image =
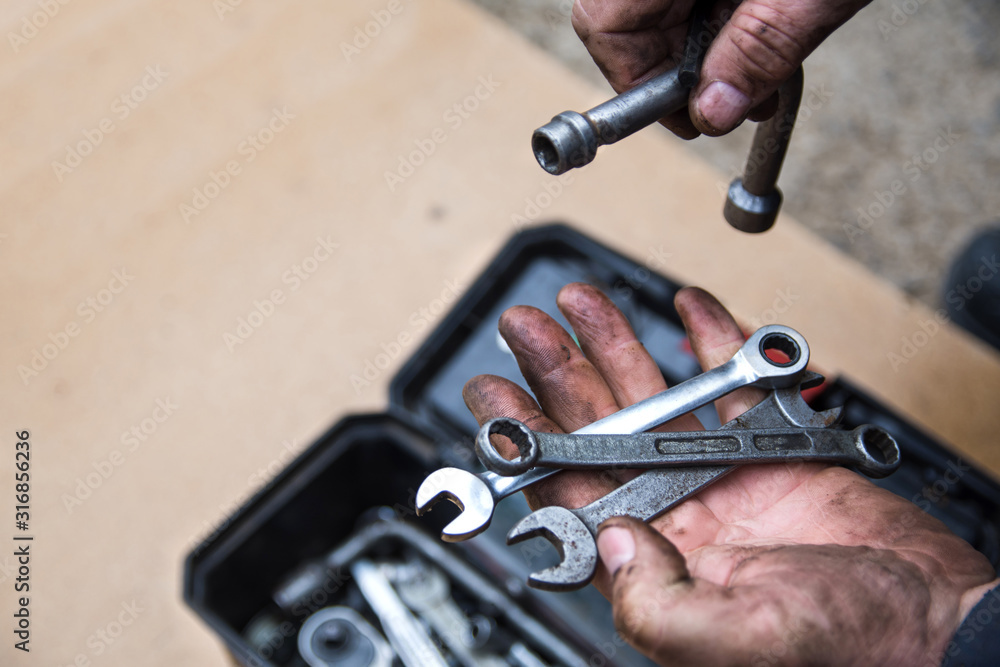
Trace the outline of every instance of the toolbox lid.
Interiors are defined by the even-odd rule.
[[[499,335],[497,325],[501,312],[513,305],[530,305],[545,311],[570,331],[570,327],[556,307],[556,295],[565,284],[582,280],[601,287],[630,320],[638,336],[657,361],[669,383],[677,383],[701,371],[687,346],[683,326],[672,302],[680,286],[661,275],[670,254],[658,247],[649,247],[641,264],[560,223],[523,230],[513,236],[392,380],[389,392],[392,409],[410,413],[447,443],[472,437],[479,427],[462,400],[462,387],[472,376],[488,373],[506,378],[529,390],[509,349]],[[719,425],[711,407],[697,414],[705,419],[710,429]]]

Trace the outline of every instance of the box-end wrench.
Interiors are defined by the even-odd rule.
[[[520,474],[535,466],[564,469],[655,468],[703,465],[736,465],[782,461],[811,461],[841,464],[854,467],[869,477],[882,478],[894,472],[900,464],[900,448],[890,434],[877,426],[863,425],[851,430],[825,428],[801,429],[790,425],[785,428],[759,429],[742,428],[739,421],[730,422],[726,431],[704,431],[610,435],[587,435],[533,432],[523,422],[510,418],[497,418],[482,425],[476,440],[476,452],[485,467],[503,476]],[[518,459],[507,460],[498,453],[488,437],[494,434],[505,435],[517,446],[522,455]]]
[[[757,330],[731,359],[725,363],[640,402],[634,404],[574,432],[578,434],[596,433],[600,434],[635,433],[646,431],[722,397],[740,388],[751,385],[771,389],[796,385],[809,360],[809,347],[803,336],[793,329],[780,325],[768,325]],[[439,499],[447,498],[459,507],[462,513],[442,530],[442,540],[454,542],[478,535],[490,525],[496,502],[556,473],[556,469],[534,468],[517,476],[504,476],[489,472],[475,474],[459,468],[442,468],[430,474],[418,488],[415,498],[416,513],[420,515],[430,510]],[[776,351],[784,355],[786,361],[775,361],[767,355]]]
[[[737,468],[737,466],[707,466],[648,470],[587,506],[573,510],[555,506],[543,507],[518,522],[507,535],[507,544],[515,544],[533,537],[544,537],[558,550],[561,561],[558,565],[530,574],[528,582],[530,586],[544,590],[561,591],[575,590],[584,586],[593,578],[598,560],[596,537],[598,526],[604,521],[615,516],[630,516],[645,521],[653,519]],[[718,430],[732,430],[738,428],[765,429],[787,426],[789,419],[799,428],[826,428],[836,423],[843,409],[839,408],[816,413],[801,399],[800,386],[771,391],[762,402]],[[807,387],[822,378],[814,373],[807,373],[802,384]]]

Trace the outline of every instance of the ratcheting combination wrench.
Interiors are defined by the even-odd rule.
[[[863,425],[851,431],[828,428],[796,428],[793,424],[777,429],[751,429],[743,427],[739,418],[727,424],[725,431],[704,431],[632,434],[628,435],[588,435],[533,432],[523,422],[510,418],[497,418],[484,423],[476,439],[476,451],[482,463],[489,469],[501,475],[516,475],[536,466],[564,469],[651,468],[702,465],[730,465],[784,461],[811,461],[836,463],[855,467],[869,477],[879,478],[887,476],[897,469],[900,461],[899,447],[890,434],[877,426]],[[522,457],[512,460],[505,459],[494,448],[488,436],[495,434],[505,435],[518,447]]]
[[[644,432],[746,386],[774,389],[798,385],[809,359],[809,348],[804,338],[793,329],[779,325],[770,325],[758,329],[728,362],[575,431],[574,434],[615,434]],[[558,469],[534,468],[516,476],[505,476],[490,472],[475,474],[462,469],[448,467],[432,472],[418,488],[415,499],[418,516],[429,510],[443,496],[460,507],[461,513],[441,531],[445,541],[460,541],[479,534],[489,526],[495,506],[498,501],[558,472]],[[705,478],[707,468],[690,468],[682,473],[690,477]],[[773,361],[766,353],[772,350],[781,351],[788,359],[784,362]]]
[[[629,516],[649,521],[736,469],[736,465],[655,469],[647,471],[587,506],[573,510],[555,506],[543,507],[524,518],[512,528],[507,537],[508,544],[514,544],[536,536],[547,538],[557,549],[562,557],[559,565],[529,575],[529,585],[541,589],[561,591],[577,589],[587,584],[593,577],[598,559],[596,536],[598,525],[613,516]],[[814,412],[801,397],[801,388],[822,380],[821,376],[807,371],[804,375],[802,385],[773,391],[760,403],[713,433],[730,433],[739,429],[786,429],[791,425],[809,430],[827,428],[837,423],[843,408]],[[899,462],[897,443],[885,441],[886,458],[897,452],[896,466]]]

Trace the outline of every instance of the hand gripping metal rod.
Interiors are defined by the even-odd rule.
[[[770,325],[761,328],[750,337],[732,359],[717,367],[575,431],[579,434],[600,433],[636,433],[648,430],[724,396],[739,388],[751,385],[769,389],[796,385],[808,362],[809,349],[804,337],[793,329],[780,325]],[[444,468],[430,474],[418,489],[415,500],[417,514],[424,514],[439,497],[447,497],[462,509],[462,513],[442,530],[442,540],[461,541],[482,532],[489,526],[496,502],[558,472],[554,469],[534,468],[520,475],[507,477],[490,472],[475,474],[456,468]],[[774,362],[766,355],[769,350],[778,350],[788,358],[786,362]]]
[[[693,87],[697,85],[704,49],[696,48],[705,32],[705,17],[693,19],[687,42],[688,48],[681,65],[655,77],[583,113],[568,111],[559,114],[532,134],[532,150],[540,166],[554,176],[593,162],[599,146],[612,144],[685,107]],[[803,88],[803,72],[800,66],[778,90],[778,109],[771,118],[760,123],[753,139],[743,176],[731,182],[723,212],[724,216],[732,227],[748,233],[761,233],[772,227],[783,202],[777,181],[796,121]]]
[[[568,111],[555,116],[549,123],[536,130],[532,136],[532,149],[540,166],[551,174],[557,175],[592,162],[599,146],[612,144],[636,132],[685,107],[688,103],[690,92],[698,83],[703,59],[713,35],[708,23],[708,3],[701,0],[694,3],[683,56],[679,65],[583,113]]]

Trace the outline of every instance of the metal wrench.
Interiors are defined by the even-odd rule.
[[[901,460],[899,446],[889,433],[876,426],[864,425],[852,430],[822,428],[806,429],[790,426],[777,429],[748,429],[735,419],[725,432],[705,431],[631,434],[627,435],[587,435],[533,432],[523,422],[510,418],[496,418],[483,425],[476,438],[476,451],[483,465],[498,474],[509,475],[520,474],[535,466],[564,469],[653,468],[704,465],[736,465],[782,461],[813,461],[844,464],[855,467],[867,476],[877,478],[886,477],[897,469]],[[488,437],[494,434],[505,435],[518,446],[522,457],[508,461],[498,453]]]
[[[515,544],[536,536],[545,538],[556,547],[561,559],[560,564],[530,575],[528,582],[531,587],[561,592],[584,587],[593,578],[598,560],[596,537],[598,526],[604,521],[615,516],[630,516],[645,521],[651,520],[735,469],[737,466],[700,466],[649,470],[585,507],[572,510],[556,506],[543,507],[518,522],[507,534],[507,544]],[[807,428],[823,428],[831,426],[839,419],[842,408],[815,413],[801,398],[801,386],[772,391],[761,403],[719,429],[724,432],[740,428],[763,429],[787,427],[789,419],[797,426]],[[807,386],[821,377],[814,373],[806,373],[802,384]]]
[[[456,603],[451,594],[451,585],[447,575],[435,566],[419,561],[391,568],[395,576],[390,576],[396,586],[399,596],[406,605],[427,622],[448,648],[455,660],[465,667],[501,667],[507,664],[498,656],[475,650],[473,625]]]
[[[377,617],[392,647],[405,667],[449,667],[447,661],[410,611],[399,597],[385,575],[377,565],[366,559],[360,559],[351,564],[351,573],[362,595]]]
[[[740,388],[750,385],[770,389],[797,385],[809,359],[809,347],[803,336],[793,329],[779,325],[770,325],[758,329],[728,362],[575,431],[576,434],[606,434],[643,432],[720,398]],[[498,501],[556,473],[556,469],[534,468],[517,476],[503,476],[489,471],[477,474],[458,468],[442,468],[428,475],[417,491],[415,498],[416,513],[420,515],[429,510],[442,497],[448,498],[463,511],[442,530],[442,540],[454,542],[473,537],[488,528]],[[773,361],[766,353],[773,350],[781,351],[787,358],[786,362]]]

